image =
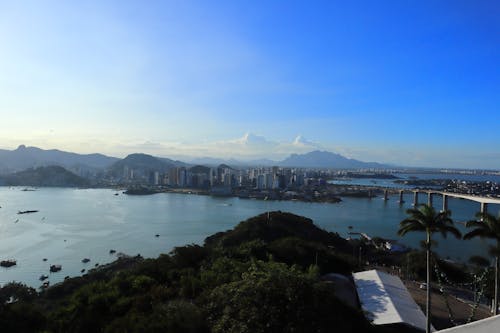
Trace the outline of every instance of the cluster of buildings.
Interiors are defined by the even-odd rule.
[[[216,167],[197,166],[191,167],[175,167],[164,171],[142,170],[135,170],[124,166],[123,175],[118,181],[124,184],[146,184],[154,186],[166,186],[176,188],[195,188],[208,189],[220,187],[229,188],[253,188],[259,190],[280,190],[288,188],[296,188],[311,185],[324,185],[328,176],[324,171],[317,171],[305,169],[291,168],[284,168],[275,166],[271,167],[261,167],[241,169],[234,169],[226,165],[220,165]]]
[[[318,197],[333,197],[333,189],[325,187],[330,179],[371,178],[390,177],[397,170],[384,170],[384,172],[371,170],[359,170],[355,172],[347,170],[295,168],[274,166],[270,167],[252,167],[236,169],[224,164],[212,167],[199,165],[191,167],[187,166],[174,167],[155,170],[147,166],[133,168],[125,165],[119,176],[112,181],[114,185],[145,185],[157,187],[165,187],[175,189],[197,189],[209,191],[213,194],[226,195],[234,194],[246,196],[260,192],[265,197],[277,196],[277,192],[297,191],[302,192],[309,190],[320,191],[309,195],[313,198]],[[432,186],[453,193],[496,197],[500,197],[500,184],[492,181],[477,182],[460,180],[436,179],[411,179],[409,180],[395,180],[398,182],[418,187]],[[328,191],[325,195],[320,195],[322,190]],[[364,193],[359,188],[354,192]]]
[[[447,192],[463,194],[476,195],[481,196],[500,197],[500,184],[490,181],[479,182],[473,181],[455,180],[451,180],[447,185],[445,190]]]

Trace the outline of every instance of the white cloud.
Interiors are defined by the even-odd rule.
[[[375,147],[323,144],[307,139],[300,135],[293,139],[282,141],[271,140],[263,136],[251,133],[247,133],[240,137],[225,140],[196,142],[192,141],[166,141],[150,139],[136,139],[128,141],[118,141],[103,137],[91,139],[77,138],[68,139],[63,143],[50,135],[41,133],[37,136],[18,140],[12,139],[7,136],[0,136],[1,149],[15,149],[21,144],[39,147],[43,149],[57,149],[81,153],[102,153],[110,156],[123,157],[132,153],[142,153],[188,161],[197,157],[207,157],[228,159],[247,160],[264,159],[281,160],[293,153],[305,153],[315,150],[324,150],[338,153],[346,157],[369,162],[377,162],[403,166],[486,168],[497,169],[500,162],[500,152],[478,151],[469,155],[458,149],[438,150],[418,146],[401,148],[396,146],[383,146]]]
[[[213,152],[217,157],[217,153],[222,153],[226,156],[239,156],[239,158],[264,158],[281,159],[293,153],[304,153],[323,148],[319,144],[312,141],[310,141],[299,135],[292,141],[272,141],[262,136],[251,133],[247,133],[242,137],[234,140],[220,141],[215,144],[216,151]]]
[[[275,143],[268,141],[265,137],[253,134],[248,132],[248,133],[244,134],[243,137],[233,140],[227,141],[227,143],[233,143],[242,145],[246,146],[259,145],[275,145]]]
[[[113,149],[117,152],[112,155],[123,156],[132,153],[140,152],[165,157],[171,157],[180,158],[189,156],[196,157],[232,158],[244,160],[258,159],[262,158],[279,159],[285,158],[292,153],[305,153],[322,147],[318,144],[301,137],[298,137],[293,140],[283,142],[270,140],[263,136],[250,133],[246,133],[241,137],[232,139],[217,141],[193,142],[159,142],[151,140],[111,144],[107,146]],[[99,151],[103,151],[96,147],[94,147]]]
[[[318,143],[311,141],[305,138],[301,135],[298,135],[294,140],[292,144],[295,147],[305,148],[309,148],[322,149],[322,146]]]

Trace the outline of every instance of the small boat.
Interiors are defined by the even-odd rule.
[[[113,254],[116,253],[116,250],[112,249],[109,251],[109,254]]]
[[[158,237],[161,235],[157,234],[154,236],[158,238]]]
[[[45,289],[49,287],[50,283],[51,282],[47,281],[43,283],[41,287],[43,289]]]
[[[90,259],[88,258],[84,258],[83,260],[82,258],[82,263],[86,263],[90,262]]]
[[[8,259],[10,260],[4,260],[0,261],[0,266],[5,267],[11,267],[16,265],[17,264],[16,260]]]
[[[39,211],[37,210],[28,210],[24,211],[18,211],[17,215],[18,214],[24,214],[35,213]]]
[[[48,276],[43,274],[43,276],[42,274],[39,278],[40,281],[43,281],[47,279],[48,277]]]
[[[62,266],[60,265],[51,265],[50,268],[50,272],[59,272],[62,268]]]
[[[43,258],[43,261],[46,262],[47,260],[47,258]]]
[[[116,196],[117,196],[120,194],[118,193],[113,194]]]
[[[83,269],[82,268],[81,273],[84,273],[85,271],[85,269]]]

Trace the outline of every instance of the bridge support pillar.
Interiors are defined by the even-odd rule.
[[[427,204],[432,207],[433,205],[433,194],[432,192],[428,192],[428,200]]]
[[[403,192],[405,191],[401,190],[399,192],[399,201],[397,201],[401,204],[405,203],[404,202],[403,195]]]
[[[443,212],[448,210],[448,196],[444,194],[443,195],[442,201],[443,203],[442,210]]]
[[[388,190],[384,190],[384,196],[383,200],[386,201],[388,200]]]
[[[484,202],[481,202],[481,205],[480,212],[483,214],[487,213],[488,209],[486,208],[488,208],[488,204]],[[481,218],[481,221],[483,221],[483,218]]]
[[[413,207],[414,205],[415,207],[418,206],[418,196],[419,192],[418,191],[414,191]]]

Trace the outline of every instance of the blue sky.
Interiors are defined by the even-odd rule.
[[[0,1],[0,148],[12,149],[21,144],[87,153],[98,152],[119,156],[138,151],[164,156],[206,156],[248,159],[264,157],[279,159],[293,152],[304,152],[315,149],[331,150],[357,159],[415,166],[500,168],[500,20],[500,4],[496,1],[106,1]]]

